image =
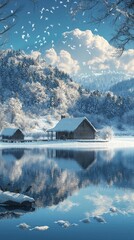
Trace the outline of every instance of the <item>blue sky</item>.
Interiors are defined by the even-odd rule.
[[[52,46],[52,42],[56,47],[58,49],[60,49],[60,41],[62,38],[62,33],[68,31],[78,28],[82,30],[86,30],[89,29],[96,33],[96,31],[102,36],[106,39],[109,40],[112,35],[110,24],[106,22],[97,26],[92,25],[88,23],[88,17],[84,14],[79,14],[76,19],[73,19],[70,13],[69,14],[71,4],[66,0],[39,0],[35,1],[29,0],[23,0],[21,4],[20,1],[12,1],[9,11],[15,8],[16,4],[22,6],[22,10],[19,12],[17,17],[15,21],[16,24],[11,30],[8,34],[8,42],[7,47],[13,46],[14,49],[22,49],[26,51],[37,50],[37,49],[43,52],[46,49]]]
[[[105,21],[97,26],[89,23],[89,17],[88,12],[78,14],[75,19],[70,15],[71,0],[24,0],[22,1],[16,0],[12,1],[7,10],[8,13],[13,11],[17,6],[21,5],[22,9],[19,12],[16,19],[9,19],[16,25],[9,31],[5,37],[9,40],[8,41],[4,48],[12,48],[16,50],[20,49],[25,51],[28,54],[36,51],[35,57],[36,56],[41,53],[50,64],[57,66],[62,70],[72,75],[74,75],[85,72],[91,74],[92,72],[113,71],[120,71],[129,74],[134,72],[133,62],[134,50],[127,50],[120,59],[113,57],[113,52],[115,49],[108,43],[113,34],[113,27],[111,22]],[[77,5],[77,0],[73,3]]]

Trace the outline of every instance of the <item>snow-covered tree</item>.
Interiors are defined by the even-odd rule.
[[[128,44],[133,43],[134,39],[134,1],[132,0],[113,0],[115,1],[109,0],[78,0],[77,5],[76,4],[72,5],[74,1],[72,1],[71,14],[74,15],[81,11],[84,12],[88,12],[89,16],[89,22],[94,24],[97,23],[97,24],[104,23],[104,21],[108,21],[112,23],[113,35],[111,41],[114,42],[115,46],[121,50],[122,51],[127,48]]]
[[[99,137],[105,140],[110,140],[114,137],[114,133],[112,128],[110,127],[106,127],[102,129],[99,133]]]

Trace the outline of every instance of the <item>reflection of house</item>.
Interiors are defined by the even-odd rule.
[[[55,127],[47,131],[48,133],[48,139],[53,139],[54,135],[55,132],[56,134],[56,139],[95,139],[95,136],[96,130],[92,124],[90,123],[86,117],[81,117],[79,118],[62,118]]]
[[[96,159],[96,155],[95,151],[84,151],[76,150],[78,151],[73,150],[69,150],[53,149],[48,149],[48,153],[47,153],[49,158],[53,158],[58,160],[59,162],[60,160],[60,159],[68,161],[69,160],[73,160],[77,162],[83,169],[87,169],[88,167],[92,165],[92,164]]]
[[[24,149],[15,148],[11,148],[9,149],[2,149],[2,158],[3,156],[4,160],[9,160],[7,161],[11,160],[15,160],[13,161],[19,160],[23,157],[24,153]]]
[[[3,131],[1,132],[1,136],[3,141],[23,141],[24,139],[24,135],[20,129],[14,128],[7,128],[3,129]]]

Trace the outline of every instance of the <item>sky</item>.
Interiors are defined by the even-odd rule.
[[[123,72],[127,75],[134,73],[133,61],[134,55],[134,50],[128,48],[121,58],[115,57],[115,50],[109,43],[113,33],[113,27],[109,21],[105,21],[97,26],[89,23],[89,17],[88,13],[82,13],[73,18],[70,13],[71,5],[70,0],[25,0],[21,1],[17,0],[12,0],[6,11],[8,13],[13,12],[16,7],[21,5],[21,8],[16,17],[10,19],[14,25],[4,36],[8,41],[4,48],[11,48],[16,50],[20,49],[25,51],[26,53],[36,57],[41,54],[49,64],[60,67],[58,68],[72,75],[78,75],[86,72],[87,74],[104,72],[105,71],[116,71]],[[77,6],[77,0],[72,2]],[[4,27],[6,29],[6,22]]]

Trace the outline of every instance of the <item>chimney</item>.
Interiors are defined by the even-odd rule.
[[[61,119],[65,118],[65,115],[61,115]]]

